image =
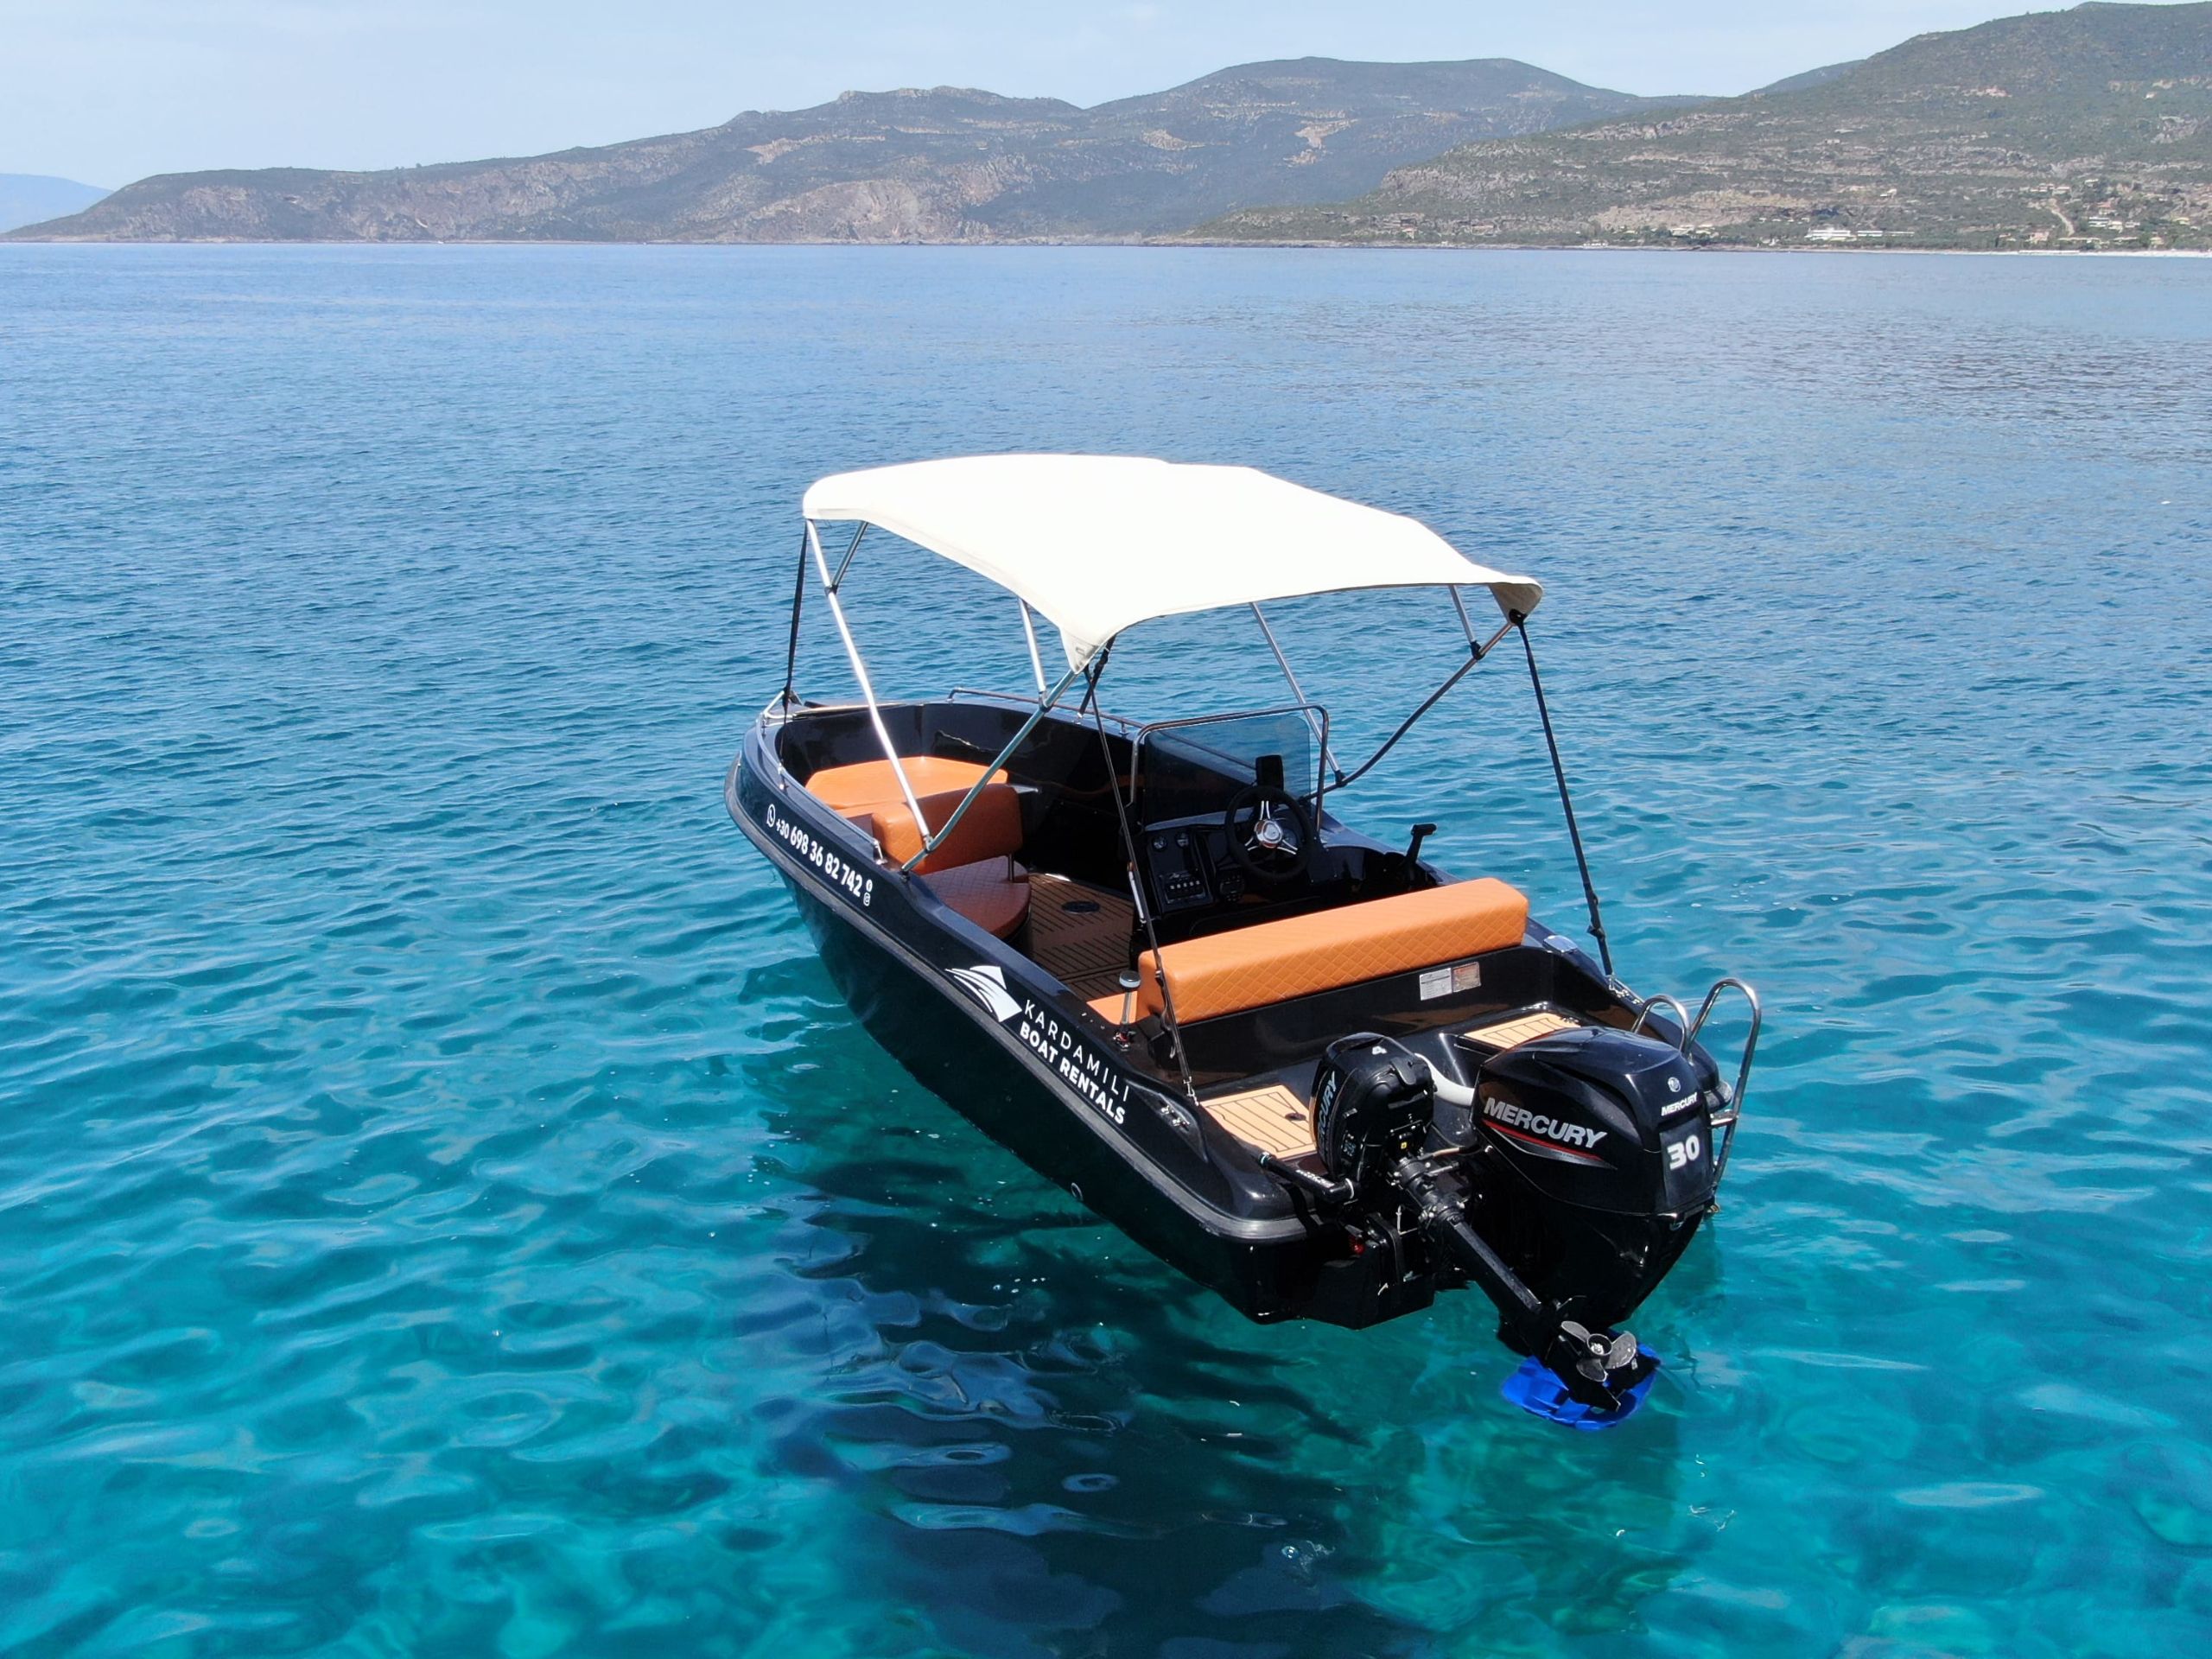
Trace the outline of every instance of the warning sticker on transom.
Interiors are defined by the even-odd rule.
[[[1479,962],[1470,961],[1422,971],[1419,980],[1419,995],[1425,1001],[1478,988],[1481,982]]]

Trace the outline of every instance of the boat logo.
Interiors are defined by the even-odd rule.
[[[1611,1133],[1535,1111],[1502,1098],[1490,1097],[1483,1102],[1483,1115],[1516,1145],[1526,1147],[1552,1160],[1586,1165],[1602,1165],[1605,1160],[1596,1154],[1595,1148]]]
[[[995,965],[978,965],[971,968],[947,969],[948,976],[971,995],[1001,1023],[1019,1015],[1022,1006],[1007,990],[1001,969]]]

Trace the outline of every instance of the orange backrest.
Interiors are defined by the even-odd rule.
[[[898,775],[886,758],[818,770],[804,782],[804,789],[832,809],[850,818],[866,818],[880,805],[904,802]],[[932,756],[902,757],[901,764],[917,799],[950,791],[965,791],[984,775],[984,766],[970,761]],[[1006,782],[1004,771],[995,773],[993,782]]]
[[[1014,856],[1020,851],[1024,836],[1020,793],[1009,784],[995,783],[985,786],[948,839],[915,868],[918,873],[926,874],[988,859]],[[901,864],[922,849],[923,836],[912,810],[901,801],[878,805],[870,817],[873,830],[887,859]],[[969,791],[964,787],[923,797],[919,803],[931,833],[944,827]]]
[[[1451,963],[1517,944],[1523,939],[1529,909],[1524,894],[1500,880],[1484,878],[1371,900],[1168,944],[1159,951],[1180,1021],[1195,1022],[1378,978]],[[1136,1014],[1159,1014],[1164,1007],[1152,951],[1140,957]],[[1119,1020],[1120,997],[1092,1004],[1108,1019]]]

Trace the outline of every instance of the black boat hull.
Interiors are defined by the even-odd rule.
[[[1237,1214],[1191,1191],[1161,1164],[1178,1156],[1235,1192],[1272,1186],[1248,1160],[1214,1147],[1199,1151],[1194,1116],[1117,1058],[1113,1046],[1006,974],[1023,1014],[995,1020],[950,977],[961,956],[976,960],[980,937],[967,940],[909,904],[906,884],[880,876],[855,893],[836,852],[814,858],[840,825],[800,791],[778,791],[741,761],[726,787],[733,817],[781,874],[833,982],[866,1031],[921,1084],[1029,1166],[1152,1253],[1261,1323],[1304,1317],[1359,1326],[1427,1306],[1433,1288],[1426,1281],[1392,1286],[1381,1263],[1352,1255],[1342,1229],[1313,1220],[1296,1200],[1268,1192],[1279,1214]]]
[[[1163,1202],[1126,1159],[1096,1137],[1071,1131],[1067,1099],[975,1028],[970,1019],[796,880],[786,882],[834,983],[868,1033],[923,1086],[1034,1170],[1158,1256],[1263,1322],[1296,1315],[1300,1286],[1311,1284],[1320,1265],[1313,1239],[1301,1229],[1290,1238],[1254,1243],[1209,1229],[1178,1207]]]

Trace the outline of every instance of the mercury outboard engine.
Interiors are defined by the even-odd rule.
[[[1710,1063],[1652,1037],[1593,1026],[1556,1032],[1501,1052],[1481,1066],[1475,1091],[1478,1125],[1487,1153],[1486,1208],[1497,1217],[1501,1249],[1537,1294],[1567,1304],[1585,1323],[1611,1325],[1628,1317],[1670,1269],[1713,1205],[1719,1176],[1712,1112],[1722,1097]]]
[[[1623,1411],[1656,1364],[1618,1325],[1667,1273],[1711,1208],[1717,1177],[1710,1109],[1723,1098],[1707,1063],[1656,1039],[1605,1027],[1577,1027],[1528,1041],[1485,1060],[1471,1089],[1441,1077],[1403,1044],[1370,1033],[1341,1039],[1324,1052],[1313,1094],[1318,1145],[1326,1179],[1268,1162],[1326,1201],[1425,1239],[1441,1268],[1484,1290],[1500,1313],[1502,1338],[1516,1351],[1536,1357],[1575,1400],[1597,1411]],[[1471,1145],[1440,1145],[1433,1131],[1438,1097],[1474,1115]]]

